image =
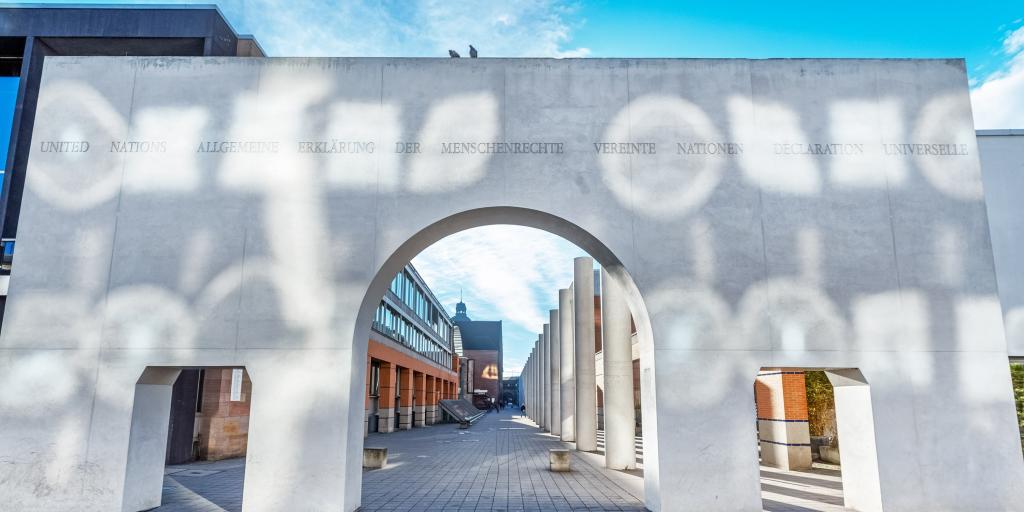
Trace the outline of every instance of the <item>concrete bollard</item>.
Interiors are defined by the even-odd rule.
[[[549,453],[550,471],[557,472],[566,472],[570,471],[570,453],[568,449],[550,449]]]
[[[388,449],[386,448],[363,448],[363,467],[371,469],[380,469],[386,466]]]

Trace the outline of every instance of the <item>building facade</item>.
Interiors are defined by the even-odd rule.
[[[456,314],[451,319],[457,329],[462,351],[462,362],[465,366],[465,371],[461,374],[462,396],[470,400],[479,408],[487,408],[490,403],[501,398],[503,394],[502,384],[503,366],[503,334],[501,321],[491,321],[473,320],[468,316],[466,303],[460,301],[456,306]]]
[[[437,406],[439,400],[456,398],[457,392],[459,361],[454,344],[454,325],[442,305],[413,266],[409,263],[392,281],[375,314],[369,342],[367,361],[365,432],[390,432],[428,425],[440,421],[441,413]]]

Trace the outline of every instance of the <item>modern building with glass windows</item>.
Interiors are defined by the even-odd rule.
[[[371,330],[367,357],[366,432],[390,432],[433,424],[441,418],[437,406],[438,400],[457,397],[458,362],[453,341],[454,325],[439,301],[413,266],[409,264],[396,275],[378,307]]]

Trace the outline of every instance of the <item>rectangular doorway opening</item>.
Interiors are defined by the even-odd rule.
[[[763,506],[766,511],[794,510],[839,511],[851,509],[866,511],[881,510],[881,501],[870,391],[864,375],[856,368],[761,368],[755,378],[754,391],[757,422],[756,428]]]
[[[244,367],[192,367],[188,368],[148,367],[136,384],[125,481],[123,511],[192,509],[193,507],[241,511],[248,437],[252,384]]]

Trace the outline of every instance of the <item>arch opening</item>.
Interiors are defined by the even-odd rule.
[[[349,418],[365,417],[363,430],[349,428],[348,475],[364,475],[360,464],[362,447],[382,445],[382,437],[374,437],[364,444],[364,435],[380,436],[382,425],[394,424],[396,430],[418,428],[417,415],[424,406],[425,425],[441,421],[448,416],[432,402],[436,397],[473,398],[476,386],[465,381],[465,376],[487,372],[486,368],[461,368],[455,390],[430,396],[429,375],[425,375],[427,394],[422,393],[417,370],[403,367],[374,357],[374,336],[380,336],[380,316],[398,276],[409,273],[409,264],[416,256],[447,237],[476,228],[501,225],[509,225],[535,229],[555,236],[576,246],[596,262],[605,279],[621,291],[621,297],[634,329],[626,337],[637,357],[635,374],[636,394],[642,409],[636,415],[643,420],[642,432],[636,443],[638,454],[642,459],[642,471],[632,471],[631,491],[650,509],[658,509],[657,440],[652,331],[646,308],[639,291],[621,260],[608,246],[583,228],[562,218],[537,210],[513,207],[490,207],[463,211],[430,224],[402,243],[380,264],[361,302],[354,329]],[[363,479],[349,477],[346,482],[346,510],[364,505]],[[517,410],[509,415],[519,415],[519,423],[503,423],[505,429],[537,428],[527,413]],[[604,446],[596,453],[581,453],[581,457],[590,457],[590,464],[603,465]],[[552,283],[550,294],[557,310],[559,289],[571,283]],[[497,399],[519,397],[498,383]],[[559,435],[547,434],[553,442],[560,443],[561,435],[548,424],[549,431]],[[408,371],[410,384],[403,384],[402,370]],[[599,321],[601,296],[595,295]],[[406,424],[401,420],[403,412],[411,418]],[[387,412],[393,406],[397,420]],[[412,394],[414,399],[403,401],[402,397]],[[531,400],[527,394],[524,398],[528,408]],[[564,261],[565,266],[572,267],[573,261]],[[552,309],[552,324],[557,312]],[[425,406],[419,399],[427,396]]]

